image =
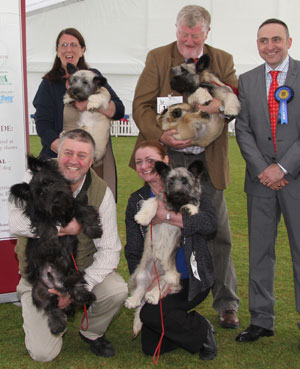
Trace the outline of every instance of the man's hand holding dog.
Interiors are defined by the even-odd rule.
[[[55,289],[49,289],[48,291],[49,293],[57,295],[58,299],[58,305],[59,309],[63,309],[62,310],[68,307],[72,302],[70,295],[68,293],[65,295],[64,295]]]
[[[191,139],[185,140],[177,140],[172,136],[177,133],[178,133],[177,130],[173,129],[165,131],[164,131],[160,138],[160,141],[164,144],[170,147],[176,148],[177,149],[181,149],[185,148],[189,145],[192,140]]]
[[[215,98],[213,98],[211,102],[207,105],[204,105],[196,104],[196,109],[199,110],[206,112],[209,114],[217,114],[221,111],[219,110],[222,104],[221,105],[221,101]]]
[[[61,227],[58,233],[58,236],[73,235],[77,235],[81,233],[82,229],[82,226],[74,217],[67,225],[66,227]]]

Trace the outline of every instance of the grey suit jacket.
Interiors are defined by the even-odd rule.
[[[276,132],[277,156],[275,153],[271,130],[266,91],[265,72],[265,64],[241,75],[239,79],[239,95],[242,106],[242,108],[236,122],[236,135],[239,146],[246,163],[245,192],[251,194],[258,196],[269,197],[275,196],[276,192],[267,188],[260,183],[257,177],[262,171],[272,163],[280,163],[288,172],[287,179],[289,183],[284,190],[288,191],[293,197],[300,198],[300,86],[300,61],[295,60],[290,57],[289,64],[289,68],[285,84],[291,87],[294,92],[294,99],[287,104],[288,118],[288,124],[277,124]]]

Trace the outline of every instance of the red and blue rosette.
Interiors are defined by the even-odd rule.
[[[277,88],[274,94],[275,94],[275,98],[279,103],[279,108],[280,118],[281,124],[288,124],[288,120],[287,103],[291,101],[294,95],[294,92],[291,87],[285,85],[278,88]]]

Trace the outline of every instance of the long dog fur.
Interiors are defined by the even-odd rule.
[[[140,263],[131,277],[129,283],[129,288],[131,295],[125,302],[126,308],[137,308],[135,314],[133,328],[134,336],[137,336],[142,327],[142,323],[140,319],[140,311],[145,302],[152,304],[157,304],[161,296],[171,293],[176,293],[180,291],[180,275],[177,270],[175,260],[176,251],[180,241],[181,235],[181,231],[179,227],[164,222],[162,223],[153,225],[151,233],[150,225],[146,235],[144,246],[144,251]],[[183,167],[172,169],[163,162],[155,162],[155,169],[163,181],[166,201],[167,210],[195,215],[198,212],[200,204],[201,187],[200,182],[200,174],[203,168],[202,161],[195,161],[187,169]],[[144,226],[148,226],[155,215],[157,210],[157,198],[154,197],[144,201],[141,208],[135,217],[136,222]],[[156,282],[156,274],[154,268],[155,263],[159,279],[159,287]],[[152,289],[153,282],[155,284]]]

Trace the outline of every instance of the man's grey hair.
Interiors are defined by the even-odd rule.
[[[93,138],[87,131],[80,129],[74,129],[63,134],[60,138],[58,146],[58,152],[60,152],[61,146],[65,139],[72,139],[81,142],[83,142],[91,144],[92,148],[92,159],[96,158],[95,157],[95,146],[96,146],[95,142]]]
[[[200,6],[196,5],[187,5],[181,9],[177,16],[177,18],[176,23],[177,29],[182,21],[183,21],[185,25],[189,28],[193,28],[199,24],[200,22],[202,25],[203,31],[205,32],[209,31],[210,27],[211,19],[210,13],[204,8]]]

